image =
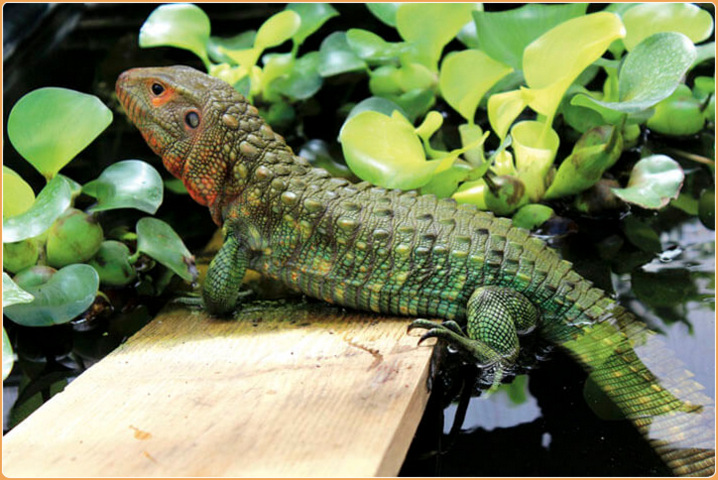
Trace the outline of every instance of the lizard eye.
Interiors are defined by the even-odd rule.
[[[151,90],[153,94],[158,96],[162,94],[165,90],[164,86],[158,83],[153,83],[151,87]]]
[[[185,122],[187,126],[194,129],[194,128],[198,127],[200,123],[200,119],[199,114],[195,111],[189,111],[185,116]]]

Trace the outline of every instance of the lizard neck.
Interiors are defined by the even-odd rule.
[[[213,220],[221,226],[228,216],[228,207],[238,201],[255,198],[258,191],[263,198],[265,192],[276,187],[281,178],[290,175],[304,175],[312,168],[305,159],[295,156],[282,137],[274,132],[258,115],[256,108],[245,103],[229,105],[213,130],[202,136],[191,146],[190,152],[178,173],[193,198],[200,203],[209,207]],[[171,163],[173,152],[169,150],[163,159],[166,165]]]

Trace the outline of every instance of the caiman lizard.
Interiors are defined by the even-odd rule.
[[[519,334],[534,329],[547,340],[563,348],[589,372],[592,379],[639,429],[674,472],[680,475],[711,475],[714,470],[714,405],[684,368],[673,368],[666,378],[659,378],[643,362],[652,359],[670,363],[675,361],[645,326],[600,289],[574,271],[571,265],[543,242],[510,221],[448,199],[376,187],[364,182],[355,184],[314,167],[297,155],[258,115],[258,110],[228,84],[186,66],[132,69],[120,75],[115,90],[128,115],[169,171],[183,182],[193,199],[209,208],[214,221],[223,227],[225,242],[209,266],[203,290],[203,304],[210,313],[224,316],[238,307],[240,285],[248,267],[313,297],[352,308],[415,317],[409,328],[427,329],[422,338],[439,337],[473,358],[476,363],[491,370],[498,380],[512,365],[519,352]],[[418,317],[444,319],[439,323]]]

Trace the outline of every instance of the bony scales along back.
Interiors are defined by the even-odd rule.
[[[450,200],[379,188],[334,177],[294,155],[281,136],[274,133],[245,98],[224,82],[185,66],[131,69],[120,76],[115,90],[129,117],[170,172],[182,180],[193,199],[209,208],[214,221],[223,227],[225,242],[209,267],[203,290],[203,304],[211,314],[224,315],[238,307],[238,293],[246,268],[254,269],[310,296],[351,308],[417,317],[443,318],[443,323],[417,319],[409,327],[427,330],[422,338],[440,337],[492,371],[497,380],[511,368],[519,350],[518,333],[536,329],[541,336],[563,348],[589,372],[593,379],[651,443],[677,475],[710,475],[714,470],[714,402],[700,392],[702,388],[683,368],[674,368],[662,379],[644,365],[650,361],[677,365],[677,361],[645,326],[599,289],[580,276],[546,244],[506,220]]]

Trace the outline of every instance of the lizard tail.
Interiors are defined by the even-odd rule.
[[[611,300],[610,314],[601,321],[592,325],[588,322],[564,332],[555,341],[589,372],[589,380],[599,387],[634,425],[676,475],[685,476],[711,476],[715,471],[715,404],[713,399],[703,393],[704,387],[692,378],[693,374],[687,370],[670,349],[643,322]]]

